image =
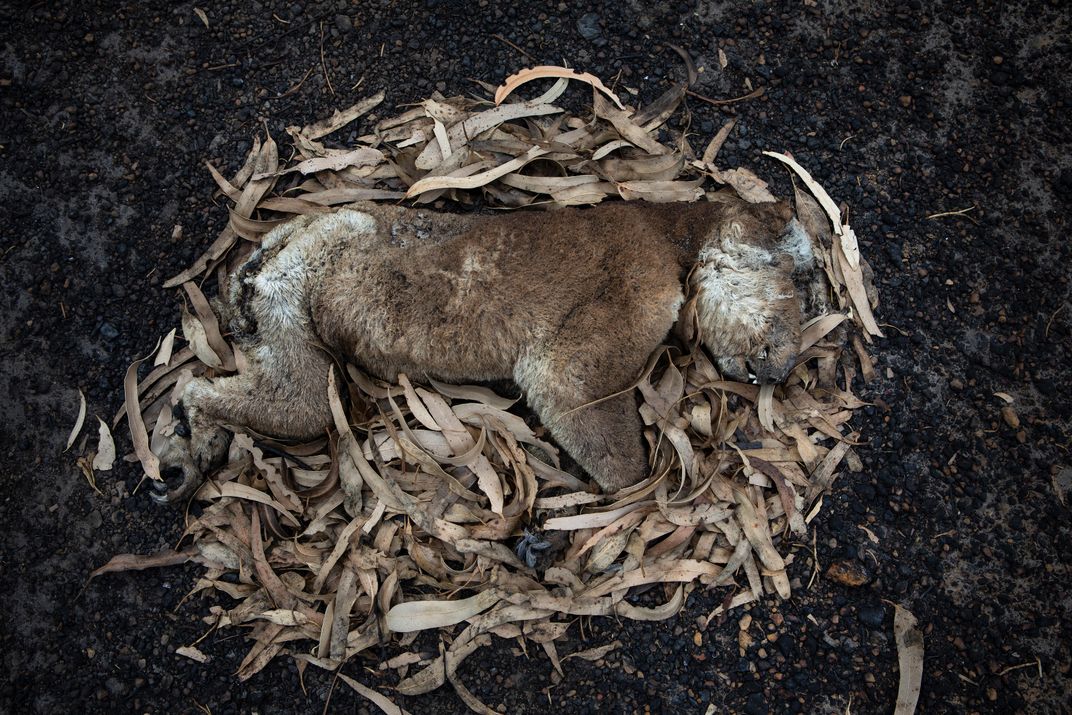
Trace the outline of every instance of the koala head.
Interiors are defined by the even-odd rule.
[[[799,347],[802,318],[806,310],[811,313],[816,260],[814,240],[795,217],[787,220],[788,206],[763,204],[745,207],[729,217],[710,237],[698,256],[698,263],[692,274],[692,283],[697,295],[696,309],[702,340],[717,360],[721,371],[731,379],[747,381],[751,372],[759,383],[775,383],[783,380],[795,364]]]

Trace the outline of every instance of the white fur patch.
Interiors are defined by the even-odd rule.
[[[707,246],[699,255],[700,263],[694,276],[698,290],[697,311],[705,342],[716,355],[733,355],[748,354],[764,341],[773,319],[778,302],[793,296],[782,293],[780,288],[786,282],[777,280],[777,269],[772,263],[773,255],[762,248],[726,238],[722,247]]]
[[[722,237],[721,244],[716,246],[709,245],[702,249],[698,257],[699,262],[706,264],[711,264],[730,268],[734,270],[753,269],[769,265],[773,259],[773,255],[764,248],[746,242],[737,234],[731,233]]]
[[[375,233],[377,226],[376,218],[360,210],[344,209],[335,213],[314,217],[307,225],[286,231],[274,230],[266,237],[261,250],[268,249],[285,240],[285,246],[262,266],[254,279],[254,285],[259,298],[258,313],[258,328],[263,331],[276,331],[297,327],[308,322],[307,293],[309,278],[308,260],[323,238],[348,238]]]
[[[256,276],[254,283],[258,295],[263,301],[258,314],[261,331],[295,326],[306,318],[305,302],[306,281],[308,270],[304,254],[299,251],[291,251],[292,243],[279,253],[271,263]]]
[[[742,330],[748,333],[758,333],[768,321],[769,303],[772,297],[769,285],[764,285],[761,274],[753,270],[740,270],[735,267],[726,266],[718,267],[708,264],[699,269],[697,274],[699,293],[698,310],[705,332],[705,339],[733,339],[739,337]]]
[[[335,213],[322,216],[317,218],[310,228],[312,231],[334,234],[343,232],[355,234],[371,234],[377,230],[377,223],[375,218],[369,214],[355,209],[343,209]]]
[[[811,239],[797,219],[793,218],[787,225],[781,237],[781,250],[788,254],[793,258],[795,270],[804,270],[812,268],[816,262]]]

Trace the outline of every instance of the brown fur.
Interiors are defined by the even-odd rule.
[[[223,454],[228,437],[221,425],[238,425],[283,438],[305,439],[321,434],[330,421],[325,386],[333,355],[355,362],[377,376],[392,380],[398,373],[451,381],[512,379],[556,439],[607,492],[641,481],[648,471],[634,397],[628,393],[588,406],[583,405],[627,388],[676,321],[687,290],[686,279],[697,262],[698,317],[705,343],[736,378],[749,360],[761,381],[780,380],[792,365],[799,340],[800,308],[792,282],[793,261],[779,251],[791,212],[785,204],[750,205],[723,193],[706,203],[650,205],[611,203],[591,208],[542,213],[525,212],[453,215],[378,204],[359,204],[329,216],[299,218],[269,233],[257,254],[234,275],[221,309],[250,365],[237,376],[191,382],[181,397],[192,435],[174,438],[162,460],[185,471],[186,483],[169,498],[185,495]]]

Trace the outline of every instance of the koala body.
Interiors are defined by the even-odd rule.
[[[513,379],[559,444],[608,492],[639,482],[648,472],[635,396],[628,392],[602,401],[629,386],[675,323],[693,280],[701,337],[724,371],[741,380],[749,365],[762,383],[782,380],[794,363],[799,340],[801,305],[792,276],[811,266],[811,243],[784,203],[751,205],[724,191],[705,203],[652,205],[615,202],[595,207],[541,213],[447,214],[380,204],[356,204],[331,214],[299,217],[271,231],[249,261],[232,276],[219,307],[249,365],[236,376],[190,381],[181,399],[190,430],[172,439],[161,462],[184,471],[184,484],[164,498],[174,500],[190,493],[226,450],[227,433],[221,425],[239,425],[280,438],[306,439],[321,435],[331,421],[327,398],[327,376],[334,356],[355,363],[381,378],[392,379],[399,374],[450,381]]]

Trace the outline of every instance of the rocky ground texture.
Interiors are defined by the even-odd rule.
[[[0,524],[0,649],[3,661],[0,709],[10,712],[301,712],[375,710],[328,674],[310,669],[303,682],[284,658],[244,685],[232,677],[246,647],[238,632],[213,633],[198,646],[212,657],[203,665],[174,654],[204,634],[205,600],[182,601],[198,570],[193,567],[103,577],[86,585],[86,574],[118,551],[150,552],[176,543],[183,515],[152,503],[130,464],[102,476],[94,493],[63,449],[83,389],[92,415],[111,416],[118,405],[124,368],[178,321],[176,297],[159,286],[199,254],[226,219],[203,161],[234,171],[264,122],[282,140],[284,126],[308,122],[384,88],[389,109],[440,91],[460,94],[533,63],[569,63],[653,99],[682,68],[669,43],[686,47],[703,70],[694,91],[711,98],[732,98],[765,86],[763,97],[722,107],[689,99],[699,146],[731,115],[740,120],[719,161],[759,169],[784,196],[790,187],[783,171],[760,157],[763,149],[793,151],[837,199],[847,201],[884,301],[878,313],[890,336],[875,346],[879,379],[856,390],[873,403],[853,420],[865,436],[862,473],[841,476],[815,524],[815,544],[799,545],[793,574],[803,585],[789,602],[763,601],[701,631],[696,624],[725,594],[695,592],[679,617],[651,625],[599,620],[575,629],[563,652],[621,639],[624,647],[596,664],[571,659],[561,680],[541,652],[515,658],[504,642],[465,661],[462,677],[478,697],[501,712],[891,712],[898,685],[891,602],[912,610],[926,635],[922,712],[1058,712],[1072,699],[1072,602],[1069,598],[1072,381],[1069,217],[1072,30],[1064,3],[1003,3],[985,9],[962,2],[692,2],[548,3],[351,1],[240,3],[203,3],[207,27],[190,3],[1,3],[0,114],[0,309]],[[453,713],[464,705],[445,689],[401,703],[415,713]],[[868,581],[853,588],[826,575],[835,561],[866,568]],[[368,659],[348,672],[374,688],[383,680]]]

